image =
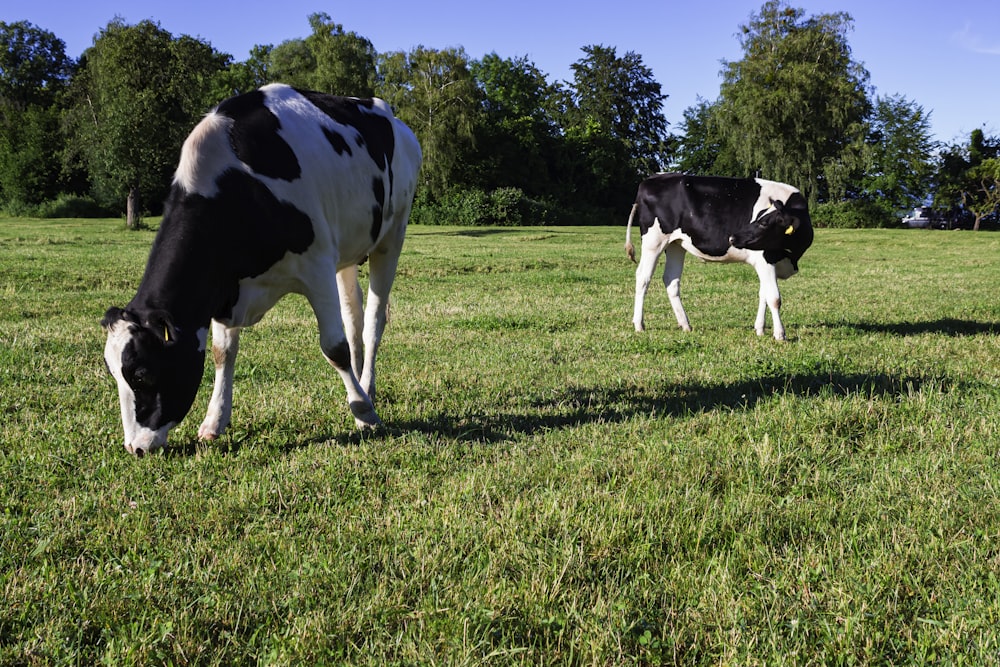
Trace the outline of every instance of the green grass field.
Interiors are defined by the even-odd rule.
[[[623,256],[623,228],[411,229],[393,296],[392,316],[379,359],[377,406],[386,428],[366,437],[355,431],[340,382],[319,353],[315,322],[304,299],[290,296],[242,338],[231,430],[215,444],[195,442],[210,390],[209,368],[196,403],[162,455],[137,459],[124,452],[115,386],[104,369],[101,315],[132,298],[153,234],[124,232],[120,221],[0,221],[0,665],[246,665],[999,664],[1000,639],[1000,235],[964,232],[819,230],[798,276],[782,283],[788,343],[752,334],[758,281],[750,267],[686,263],[683,296],[695,332],[678,331],[660,282],[647,300],[646,334],[631,331],[634,266]]]

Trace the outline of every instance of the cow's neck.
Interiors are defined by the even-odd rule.
[[[232,273],[226,270],[219,257],[213,257],[209,254],[214,245],[188,236],[183,247],[163,240],[172,237],[177,238],[177,230],[166,232],[163,225],[170,224],[165,219],[151,249],[145,272],[137,292],[130,305],[131,309],[138,311],[161,310],[169,314],[175,326],[192,332],[209,326],[212,319],[232,305],[238,292],[238,281]]]

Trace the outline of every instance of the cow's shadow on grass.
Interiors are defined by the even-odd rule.
[[[428,420],[393,423],[390,431],[403,433],[410,431],[433,432],[456,440],[486,444],[508,442],[526,435],[599,423],[611,424],[624,423],[639,417],[679,418],[703,412],[751,410],[758,403],[777,395],[787,395],[799,397],[822,396],[846,397],[854,395],[869,398],[902,396],[928,385],[948,391],[955,388],[956,382],[945,378],[910,376],[824,373],[812,375],[774,375],[728,384],[667,384],[658,390],[635,387],[574,387],[533,402],[531,409],[518,412],[497,412],[466,415],[459,419],[443,414]]]
[[[948,318],[943,318],[938,320],[926,321],[881,323],[869,322],[851,323],[851,327],[865,333],[874,333],[894,335],[902,337],[925,334],[934,334],[955,337],[960,337],[1000,333],[1000,323]]]
[[[368,441],[418,432],[467,443],[486,444],[507,443],[533,434],[583,426],[594,423],[619,424],[638,418],[681,418],[705,412],[751,410],[759,403],[776,396],[811,397],[841,397],[860,396],[867,399],[904,396],[929,386],[939,391],[970,390],[975,388],[946,377],[911,375],[871,374],[846,374],[833,371],[813,374],[773,374],[731,383],[665,383],[659,387],[640,387],[635,385],[570,387],[534,400],[519,410],[469,412],[458,416],[443,411],[420,420],[397,420],[386,423],[381,429],[364,433],[352,429],[272,444],[275,449],[287,452],[318,444],[351,447]],[[243,446],[239,436],[227,435],[211,443],[181,442],[171,445],[167,451],[169,456],[193,456],[203,447],[229,453],[236,453]],[[246,425],[250,429],[243,434],[251,440],[257,439],[255,425]]]

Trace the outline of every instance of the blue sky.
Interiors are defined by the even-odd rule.
[[[474,0],[351,2],[324,2],[320,0],[281,0],[277,2],[214,0],[127,0],[5,0],[0,8],[0,21],[25,20],[52,32],[66,43],[68,55],[78,57],[115,15],[132,24],[150,18],[175,35],[185,34],[201,38],[242,61],[254,44],[272,44],[309,35],[308,14],[325,11],[334,21],[372,41],[378,52],[408,50],[419,45],[433,48],[462,47],[472,59],[494,52],[503,57],[527,56],[551,81],[571,79],[570,65],[581,58],[583,45],[615,46],[620,56],[629,50],[640,54],[666,93],[665,114],[672,128],[679,126],[683,111],[701,99],[715,100],[719,93],[721,61],[741,58],[737,33],[752,12],[758,12],[764,1],[698,0],[621,3],[607,0],[478,2]],[[845,11],[855,19],[849,38],[854,58],[866,67],[878,95],[900,94],[931,112],[931,131],[940,142],[964,142],[977,126],[992,136],[1000,133],[1000,0],[803,0],[788,3],[809,15]]]

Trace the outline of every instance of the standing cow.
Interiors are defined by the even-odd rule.
[[[275,84],[223,101],[196,126],[184,143],[162,219],[137,293],[125,308],[110,307],[101,323],[107,334],[105,361],[118,386],[126,449],[138,456],[165,445],[168,433],[190,410],[200,383],[210,327],[216,380],[206,416],[197,433],[201,439],[215,439],[230,421],[234,367],[241,328],[256,323],[286,293],[301,293],[307,298],[317,318],[321,351],[342,378],[357,426],[370,429],[380,423],[372,403],[375,391],[375,358],[386,320],[387,306],[421,164],[421,150],[415,137],[382,100],[338,97]],[[364,312],[357,266],[368,259],[370,267],[368,298]]]
[[[636,331],[644,330],[643,310],[644,298],[660,255],[666,256],[663,280],[679,326],[686,332],[691,328],[680,299],[680,281],[686,251],[706,261],[747,263],[756,270],[760,281],[759,304],[754,327],[758,335],[764,335],[766,309],[771,309],[774,339],[785,340],[785,332],[779,313],[781,301],[777,280],[790,277],[798,271],[798,261],[813,242],[813,233],[806,201],[797,189],[786,184],[760,179],[693,176],[681,174],[657,174],[641,182],[628,220],[625,248],[629,258],[636,261],[630,234],[633,220],[637,222],[642,237],[642,256],[636,271],[636,285],[633,321]]]

